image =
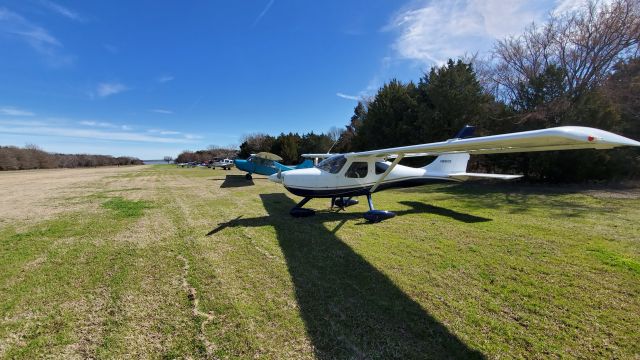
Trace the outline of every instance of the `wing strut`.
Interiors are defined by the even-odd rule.
[[[404,153],[400,153],[386,170],[376,182],[373,186],[368,192],[373,193],[381,183],[387,176],[391,171],[399,162],[404,157]]]

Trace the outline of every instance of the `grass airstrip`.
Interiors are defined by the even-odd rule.
[[[517,185],[436,185],[382,192],[373,196],[377,208],[395,211],[398,217],[375,225],[363,223],[364,201],[342,213],[328,211],[328,200],[312,200],[308,206],[319,211],[313,218],[292,219],[287,212],[299,199],[286,194],[280,186],[257,176],[249,182],[237,171],[177,168],[172,166],[10,172],[0,173],[0,358],[327,358],[513,358],[573,357],[638,358],[640,352],[640,190],[615,190]]]

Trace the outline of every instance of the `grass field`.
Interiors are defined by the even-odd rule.
[[[319,211],[314,218],[292,219],[287,211],[299,200],[284,193],[283,188],[258,177],[248,183],[239,172],[154,166],[124,168],[12,172],[0,173],[0,357],[9,358],[342,358],[640,358],[640,191],[517,186],[511,185],[437,185],[383,192],[373,196],[377,208],[395,211],[399,216],[377,225],[363,223],[364,202],[340,213],[328,211],[328,200],[312,200],[308,206]]]

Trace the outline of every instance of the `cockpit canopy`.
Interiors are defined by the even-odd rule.
[[[316,165],[316,168],[334,174],[338,173],[342,169],[345,164],[347,160],[344,155],[335,155],[325,159]]]
[[[274,162],[275,161],[262,158],[252,155],[246,160],[249,162],[251,162],[257,165],[259,165],[269,167],[274,167]]]

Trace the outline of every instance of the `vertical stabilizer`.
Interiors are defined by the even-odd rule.
[[[310,168],[314,166],[314,162],[308,159],[307,159],[293,168],[298,169]]]
[[[466,172],[468,160],[469,160],[470,156],[468,153],[458,153],[454,154],[446,154],[438,156],[433,162],[424,167],[427,171],[428,174],[443,174],[462,173]]]
[[[446,154],[438,156],[433,162],[424,167],[429,174],[443,174],[462,173],[466,172],[468,161],[471,156],[467,153],[457,153],[453,154]],[[476,126],[466,125],[454,136],[454,139],[459,139],[471,137],[473,136]]]

